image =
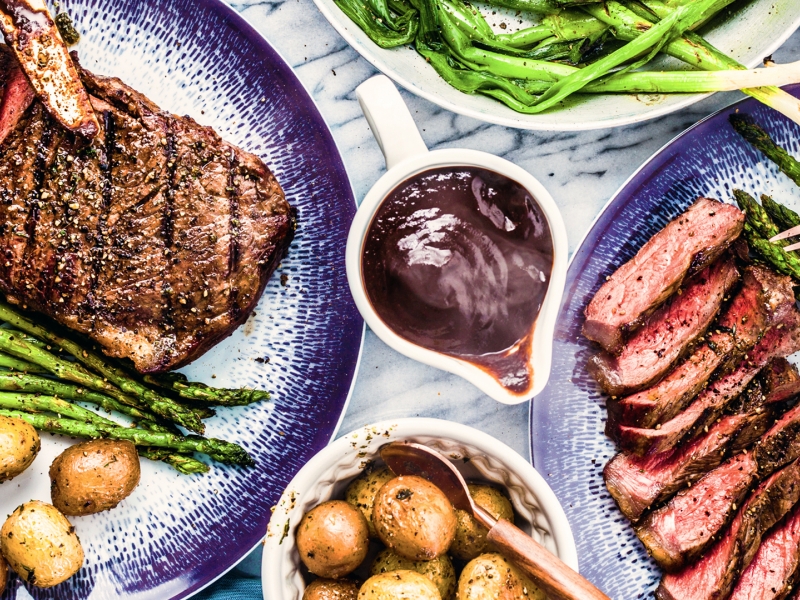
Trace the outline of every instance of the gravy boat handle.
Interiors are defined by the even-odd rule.
[[[395,165],[412,156],[427,153],[428,149],[421,137],[412,116],[394,84],[385,75],[377,75],[364,82],[356,88],[356,96],[372,132],[385,158],[387,169],[391,169]]]

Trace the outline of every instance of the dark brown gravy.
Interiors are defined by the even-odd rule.
[[[493,171],[475,167],[450,167],[427,170],[408,179],[391,191],[374,216],[367,233],[362,256],[362,273],[368,298],[380,318],[399,335],[417,345],[471,362],[493,376],[500,384],[520,395],[532,388],[533,374],[529,364],[534,326],[548,287],[553,263],[553,243],[547,219],[531,194],[521,184]]]

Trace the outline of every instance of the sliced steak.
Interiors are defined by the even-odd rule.
[[[636,522],[647,509],[667,499],[693,480],[697,479],[721,463],[731,443],[748,420],[749,415],[730,415],[722,418],[704,435],[684,446],[662,453],[642,457],[628,454],[617,454],[606,466],[603,473],[606,486],[622,512],[631,521]]]
[[[800,463],[795,461],[762,482],[738,510],[730,526],[708,552],[698,561],[686,567],[677,573],[664,575],[656,594],[658,600],[708,600],[729,597],[739,575],[752,561],[766,532],[784,517],[800,499]],[[699,521],[694,526],[703,527],[703,522]]]
[[[718,533],[728,524],[757,477],[757,464],[751,454],[739,454],[705,475],[695,484],[679,493],[665,506],[649,514],[636,531],[637,535],[657,563],[667,571],[675,571],[696,559],[713,541]]]
[[[796,506],[790,514],[764,538],[752,562],[743,572],[729,600],[783,600],[793,592],[800,577],[800,507]]]
[[[722,377],[707,387],[688,408],[672,419],[654,429],[620,426],[618,438],[622,449],[641,455],[651,452],[663,452],[673,447],[680,441],[712,423],[719,416],[729,403],[741,394],[759,371],[774,358],[787,356],[800,350],[800,313],[795,309],[780,325],[771,329],[734,371]]]
[[[739,274],[731,257],[726,256],[703,270],[690,280],[683,289],[668,299],[666,303],[649,316],[643,325],[631,337],[618,356],[603,352],[590,359],[588,369],[607,394],[617,396],[634,392],[660,379],[683,354],[688,346],[704,333],[715,317],[726,295],[738,280]]]
[[[582,333],[589,339],[599,343],[608,351],[616,355],[622,348],[625,335],[640,325],[643,319],[678,289],[687,275],[699,271],[719,256],[738,236],[743,229],[744,215],[736,207],[706,198],[700,198],[681,215],[672,221],[645,244],[632,259],[616,270],[600,288],[585,310],[586,319]]]
[[[764,392],[768,402],[779,402],[793,397],[800,393],[800,374],[795,366],[782,358],[771,361],[773,362],[765,369],[763,374],[765,387]]]
[[[607,403],[609,414],[606,431],[609,436],[616,439],[619,425],[649,428],[672,419],[700,392],[714,372],[724,372],[735,365],[758,341],[771,324],[785,319],[794,306],[795,302],[791,279],[777,274],[761,266],[752,266],[744,270],[742,287],[722,313],[702,344],[698,345],[691,355],[656,385],[620,400],[610,399]]]
[[[90,337],[110,356],[131,359],[140,372],[162,372],[194,360],[240,325],[250,314],[293,237],[296,218],[273,175],[260,159],[222,140],[212,129],[166,112],[117,79],[97,76],[78,68],[99,123],[100,133],[90,142],[58,126],[37,99],[25,109],[0,148],[0,212],[4,218],[0,239],[0,289],[11,302],[45,314],[62,324]],[[12,100],[5,85],[4,102]],[[0,133],[4,113],[0,106]],[[9,51],[0,49],[5,61]]]

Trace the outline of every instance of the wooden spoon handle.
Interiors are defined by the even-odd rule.
[[[501,519],[489,530],[488,538],[504,556],[510,559],[530,576],[534,582],[544,589],[549,597],[561,600],[610,600],[605,594],[541,545],[507,520]]]

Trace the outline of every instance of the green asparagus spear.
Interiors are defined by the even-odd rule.
[[[98,377],[77,364],[62,360],[45,350],[23,340],[4,329],[0,329],[0,349],[14,356],[39,365],[58,377],[108,395],[127,405],[143,408],[144,402],[151,411],[166,419],[173,421],[198,434],[204,432],[204,426],[197,415],[192,410],[169,399],[161,397],[129,378],[120,376],[121,370],[107,365],[100,373],[104,376]],[[92,353],[83,350],[76,344],[49,332],[20,315],[5,303],[0,302],[0,318],[29,334],[46,341],[67,351],[79,360],[92,362],[91,366],[95,368],[95,357],[101,364],[103,360]],[[121,388],[125,391],[141,389],[147,392],[139,394],[137,399],[122,391],[107,380],[126,383]]]
[[[776,144],[765,130],[756,124],[747,116],[738,114],[732,114],[729,119],[734,129],[746,140],[770,159],[793,181],[800,186],[800,163],[785,150]]]
[[[783,231],[795,227],[800,226],[800,215],[783,205],[775,201],[770,197],[766,195],[761,195],[761,201],[762,205],[775,224]]]
[[[66,417],[89,424],[108,427],[122,427],[121,425],[94,412],[56,397],[37,394],[6,392],[0,392],[0,407],[4,409],[39,412],[51,412],[57,415]]]
[[[96,405],[107,411],[116,411],[134,418],[152,421],[157,421],[156,415],[145,410],[124,404],[106,395],[74,385],[51,379],[28,374],[0,373],[0,391],[15,391],[56,396],[66,400],[81,401]]]
[[[241,446],[222,440],[197,436],[186,436],[131,428],[104,426],[80,422],[75,420],[54,418],[39,414],[26,413],[18,410],[0,409],[0,415],[23,420],[39,430],[76,437],[93,439],[106,438],[130,441],[138,446],[150,446],[175,450],[181,453],[197,452],[206,454],[215,460],[229,465],[252,466],[256,463]]]
[[[0,367],[2,367],[16,371],[31,373],[48,373],[47,370],[37,365],[30,363],[4,353],[0,352]]]
[[[192,457],[181,454],[176,454],[169,450],[158,448],[149,448],[145,447],[139,449],[139,455],[150,460],[165,462],[183,474],[190,475],[207,473],[210,469],[206,464]]]
[[[760,236],[768,240],[780,232],[779,228],[774,224],[765,210],[754,198],[742,190],[737,189],[733,191],[735,200],[741,209],[746,215],[746,219]]]
[[[800,281],[800,259],[792,253],[788,253],[780,246],[770,242],[758,233],[749,221],[746,221],[744,227],[744,237],[751,249],[756,252],[759,256],[771,265],[779,272],[790,276],[796,280]]]
[[[225,406],[242,406],[271,399],[269,392],[261,390],[214,388],[198,382],[189,382],[184,375],[177,373],[166,373],[159,375],[148,375],[144,377],[145,382],[175,392],[182,398],[193,401]]]

